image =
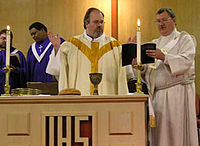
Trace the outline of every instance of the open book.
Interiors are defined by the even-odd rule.
[[[132,64],[132,60],[137,57],[137,44],[123,44],[122,47],[122,66],[124,66]],[[141,60],[142,64],[154,63],[155,61],[155,59],[146,55],[146,50],[154,50],[156,49],[156,45],[157,44],[149,42],[151,43],[146,43],[141,45]]]
[[[21,67],[20,61],[19,54],[10,54],[10,65],[14,66],[15,68],[20,67]]]

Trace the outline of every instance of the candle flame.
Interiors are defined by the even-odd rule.
[[[137,22],[137,26],[141,27],[140,26],[140,21],[138,17]]]
[[[7,30],[10,30],[10,26],[8,24],[7,26]]]

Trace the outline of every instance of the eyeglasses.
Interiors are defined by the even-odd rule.
[[[100,21],[97,20],[95,20],[91,22],[97,25],[101,24],[101,25],[106,23],[102,20]]]
[[[159,20],[158,18],[156,21],[157,24],[163,23],[167,23],[169,19],[170,20],[173,18],[169,17],[168,18],[164,18]]]

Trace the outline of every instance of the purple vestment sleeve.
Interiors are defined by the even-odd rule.
[[[0,94],[3,94],[4,92],[4,79],[5,77],[3,67],[5,66],[4,63],[4,57],[5,59],[4,55],[4,51],[0,51]]]

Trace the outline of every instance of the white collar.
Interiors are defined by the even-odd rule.
[[[175,27],[174,30],[171,32],[172,33],[166,36],[161,36],[161,39],[170,40],[174,39],[176,37],[180,34],[180,31],[179,33]]]
[[[35,48],[36,43],[35,41],[32,45],[32,50],[33,54],[39,63],[41,61],[47,51],[51,45],[53,43],[49,42],[49,43],[46,47],[42,54],[39,56],[36,50],[36,46]]]
[[[90,41],[97,42],[102,42],[105,38],[105,33],[103,33],[100,37],[93,39],[86,33],[86,29],[84,32],[84,36]]]
[[[16,49],[12,51],[11,54],[15,54],[19,51]]]

